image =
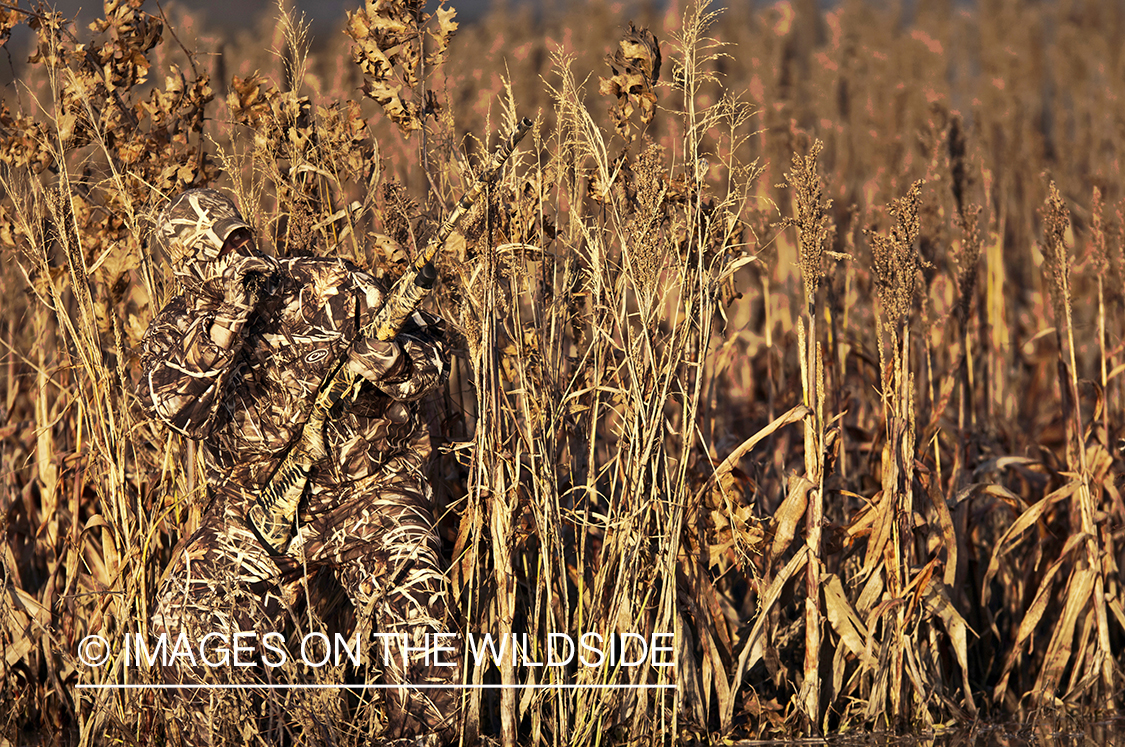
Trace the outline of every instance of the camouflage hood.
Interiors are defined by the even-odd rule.
[[[230,258],[221,257],[223,246],[227,238],[239,228],[252,229],[239,212],[233,201],[221,192],[211,189],[194,189],[185,192],[173,199],[158,216],[153,232],[154,243],[164,255],[177,279],[189,286],[208,281],[221,275]]]

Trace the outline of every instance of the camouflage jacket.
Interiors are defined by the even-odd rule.
[[[213,341],[210,330],[222,303],[197,292],[176,295],[153,321],[144,338],[139,396],[145,411],[190,438],[203,441],[209,485],[230,496],[260,491],[301,431],[322,381],[347,354],[350,342],[381,306],[385,294],[375,279],[344,260],[323,258],[281,259],[263,301],[247,316],[244,327],[225,350]],[[385,346],[359,339],[352,348],[364,367],[365,380],[356,399],[334,407],[326,432],[328,455],[314,466],[310,479],[311,492],[329,497],[352,482],[376,474],[393,459],[395,469],[420,470],[429,454],[429,434],[420,422],[417,405],[410,404],[442,382],[450,367],[439,320],[419,313],[396,339],[399,354],[388,354]]]

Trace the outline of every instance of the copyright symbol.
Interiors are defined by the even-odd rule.
[[[79,644],[77,654],[80,661],[86,666],[97,668],[106,662],[110,654],[109,642],[103,637],[95,634],[84,637]]]

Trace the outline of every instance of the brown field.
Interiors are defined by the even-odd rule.
[[[469,690],[466,733],[507,745],[682,744],[872,731],[923,734],[1011,719],[1062,728],[1115,715],[1125,686],[1125,505],[1121,496],[1125,403],[1125,178],[1125,6],[1111,2],[924,2],[910,14],[898,4],[848,0],[826,13],[810,0],[718,13],[686,3],[635,13],[598,1],[541,21],[512,10],[457,29],[447,7],[427,18],[412,0],[380,0],[354,12],[343,35],[311,47],[300,23],[284,12],[234,39],[213,34],[187,13],[110,0],[93,28],[0,2],[0,41],[17,25],[34,29],[34,56],[14,47],[0,111],[0,744],[147,744],[167,741],[154,691],[77,689],[77,684],[146,684],[156,675],[114,656],[99,669],[78,662],[78,642],[99,633],[118,651],[125,636],[146,633],[153,592],[177,542],[193,530],[207,501],[196,448],[140,414],[134,393],[139,339],[172,290],[169,272],[146,252],[146,228],[165,198],[191,185],[229,188],[278,253],[343,254],[392,282],[467,186],[487,149],[522,115],[537,123],[497,183],[445,248],[431,308],[447,320],[456,340],[456,371],[438,402],[444,433],[433,471],[453,585],[466,631],[528,634],[538,661],[549,632],[673,634],[675,668],[470,666],[469,683],[676,684],[676,689]],[[228,744],[256,744],[255,708],[278,707],[296,744],[367,745],[385,722],[378,696],[321,691],[228,697],[214,728]],[[337,667],[297,671],[291,677],[327,685],[364,677]],[[347,620],[339,602],[309,614]]]

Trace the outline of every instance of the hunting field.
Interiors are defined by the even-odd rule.
[[[420,0],[359,0],[334,37],[311,41],[300,19],[280,8],[251,31],[222,36],[181,8],[106,0],[101,20],[77,26],[43,8],[1,0],[0,156],[0,744],[172,744],[152,689],[79,689],[78,684],[147,685],[157,674],[122,657],[126,636],[146,635],[153,594],[178,542],[195,528],[207,503],[198,447],[142,415],[135,394],[144,329],[174,291],[170,271],[147,251],[146,231],[165,199],[190,186],[229,189],[275,252],[343,255],[392,283],[450,210],[503,134],[525,115],[536,125],[444,249],[430,308],[447,320],[457,359],[447,389],[433,403],[440,455],[432,469],[452,583],[466,632],[526,636],[535,662],[549,633],[671,635],[675,666],[532,667],[508,660],[467,668],[468,684],[675,685],[674,689],[468,689],[464,736],[509,746],[731,744],[741,740],[874,732],[920,734],[1011,721],[1064,730],[1115,716],[1125,690],[1125,504],[1122,493],[1125,399],[1125,5],[1111,1],[841,2],[826,12],[813,0],[719,10],[681,0],[660,11],[593,0],[539,20],[517,7],[458,27],[455,1],[424,14]],[[215,735],[229,744],[375,745],[386,719],[378,692],[325,690],[222,694]],[[308,606],[309,628],[347,627],[350,612],[328,575]],[[286,678],[325,685],[374,681],[377,671],[289,666]],[[114,654],[99,668],[78,660],[79,642],[98,634]]]

